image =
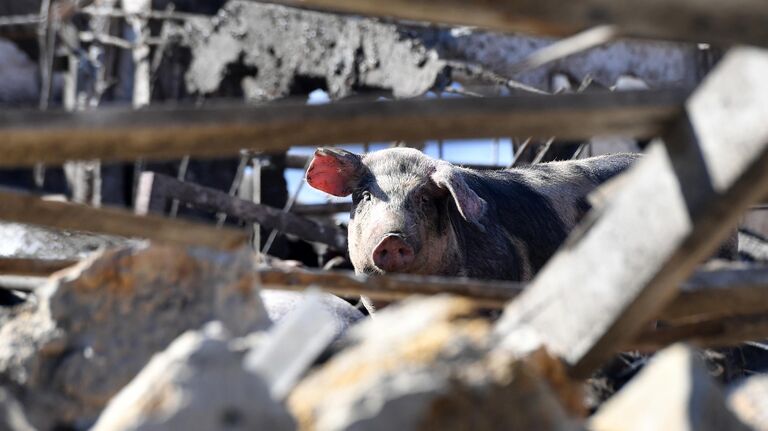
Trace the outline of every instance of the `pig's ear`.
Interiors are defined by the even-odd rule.
[[[432,181],[439,187],[448,191],[451,195],[460,213],[465,220],[477,226],[480,230],[485,231],[485,226],[480,222],[485,213],[487,206],[487,202],[479,196],[469,187],[459,169],[448,163],[439,163],[435,170],[431,176]]]
[[[312,187],[332,195],[341,197],[348,196],[356,187],[360,179],[362,171],[362,162],[360,156],[345,150],[334,148],[318,148],[315,153],[306,174],[306,180]]]

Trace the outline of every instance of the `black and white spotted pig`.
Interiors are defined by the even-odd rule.
[[[461,276],[489,279],[528,280],[538,271],[564,241],[569,233],[590,208],[586,196],[599,185],[623,171],[640,156],[635,154],[618,154],[573,161],[547,163],[521,168],[498,171],[479,171],[462,168],[427,156],[415,149],[393,148],[361,156],[341,149],[323,148],[317,150],[306,176],[308,183],[315,188],[335,196],[353,196],[353,205],[349,227],[349,253],[356,272],[370,274],[392,272]]]

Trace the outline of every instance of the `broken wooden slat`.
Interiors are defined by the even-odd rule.
[[[138,216],[126,211],[113,208],[96,208],[75,204],[43,200],[33,195],[13,192],[0,189],[0,220],[4,220],[58,229],[91,232],[120,236],[145,238],[156,241],[188,245],[197,245],[220,249],[232,249],[246,244],[247,237],[244,232],[230,229],[215,229],[206,225],[154,216]]]
[[[122,108],[106,108],[85,112],[39,112],[16,110],[1,112],[0,128],[3,138],[0,142],[0,166],[32,165],[37,162],[61,163],[67,160],[128,160],[140,157],[149,159],[176,158],[187,155],[212,157],[237,154],[242,147],[262,151],[277,151],[300,145],[314,146],[356,142],[494,137],[503,136],[554,136],[573,140],[608,134],[640,138],[657,137],[667,122],[679,115],[687,92],[683,90],[568,94],[549,96],[529,96],[482,98],[452,98],[362,102],[341,102],[321,105],[287,104],[252,106],[235,105],[197,108],[191,107],[152,107],[135,111]]]
[[[768,30],[764,24],[768,19],[768,13],[762,0],[739,0],[726,2],[677,0],[673,1],[654,0],[637,3],[616,2],[608,0],[577,0],[566,2],[555,0],[526,1],[506,0],[494,1],[424,0],[415,5],[407,0],[399,0],[383,2],[375,0],[270,0],[277,3],[293,6],[309,7],[340,12],[452,24],[467,25],[512,32],[527,32],[556,35],[567,35],[599,24],[615,24],[627,35],[668,39],[683,39],[699,42],[711,41],[768,44]]]
[[[138,193],[142,198],[137,200],[137,206],[134,210],[139,214],[146,214],[150,211],[143,203],[156,202],[157,198],[148,196],[158,196],[168,199],[176,199],[203,209],[214,211],[221,211],[231,216],[250,222],[256,222],[268,229],[275,229],[285,233],[295,235],[307,241],[319,242],[330,246],[339,251],[346,251],[346,233],[334,226],[326,225],[289,213],[285,213],[278,209],[230,196],[225,192],[178,180],[168,176],[151,172],[143,172],[140,182],[141,188]]]
[[[589,222],[550,260],[525,292],[506,309],[497,329],[502,346],[513,350],[519,334],[535,335],[553,352],[564,359],[575,376],[586,376],[630,340],[674,298],[677,287],[701,261],[708,257],[736,224],[741,213],[768,192],[768,123],[763,120],[768,112],[768,80],[768,52],[743,48],[731,51],[686,103],[689,119],[683,119],[666,135],[667,147],[657,142],[651,145],[646,155],[630,172],[621,192]],[[692,126],[698,138],[697,143],[687,131]]]

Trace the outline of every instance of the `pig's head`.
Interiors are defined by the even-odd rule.
[[[340,149],[322,148],[317,150],[306,174],[307,182],[315,188],[335,196],[352,196],[353,202],[349,227],[349,250],[352,263],[358,273],[398,272],[424,274],[456,274],[461,266],[461,257],[454,223],[468,223],[476,229],[484,230],[482,221],[487,205],[470,187],[465,180],[465,171],[447,162],[433,159],[414,149],[398,148],[379,151],[362,156]]]

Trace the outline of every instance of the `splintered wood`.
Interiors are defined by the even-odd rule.
[[[497,335],[505,347],[515,349],[516,339],[534,334],[550,349],[569,363],[575,376],[586,376],[624,345],[677,294],[677,287],[701,260],[706,258],[729,233],[749,204],[762,198],[768,190],[768,101],[764,96],[768,91],[768,53],[755,49],[733,49],[686,103],[687,117],[680,120],[666,138],[666,145],[659,142],[652,144],[643,160],[627,174],[629,178],[620,193],[555,255],[521,296],[509,305],[497,329]],[[691,127],[695,133],[681,133]]]

